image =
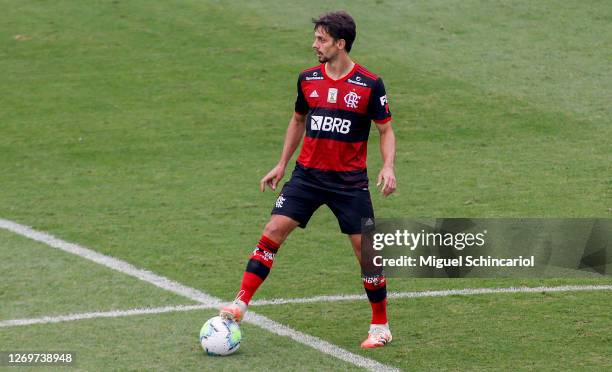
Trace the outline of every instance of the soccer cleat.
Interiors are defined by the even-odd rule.
[[[361,348],[367,349],[368,348],[372,348],[381,347],[392,341],[392,336],[390,331],[388,327],[382,326],[371,326],[369,331],[368,336],[361,344]]]
[[[231,303],[221,307],[219,315],[223,318],[236,321],[236,322],[240,322],[247,310],[247,305],[242,301],[237,299]]]

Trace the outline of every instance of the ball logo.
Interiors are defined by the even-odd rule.
[[[344,96],[344,100],[348,108],[357,108],[358,102],[361,97],[354,92],[351,92]]]
[[[311,115],[311,130],[315,131],[334,132],[345,134],[349,133],[351,124],[351,121],[346,119],[336,118],[324,116],[319,116]]]

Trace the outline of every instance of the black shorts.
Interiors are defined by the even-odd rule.
[[[312,215],[321,205],[326,204],[334,214],[338,220],[341,232],[347,234],[361,234],[361,219],[374,217],[373,209],[370,194],[368,189],[335,190],[317,187],[304,182],[300,178],[292,177],[283,187],[270,214],[287,216],[299,222],[301,228],[305,228]]]

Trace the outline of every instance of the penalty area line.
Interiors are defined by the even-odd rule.
[[[218,307],[223,301],[204,292],[181,284],[146,270],[140,269],[126,262],[110,256],[104,255],[88,248],[62,240],[52,235],[12,221],[0,218],[0,228],[7,230],[35,241],[41,242],[49,246],[84,258],[119,272],[123,273],[198,302],[204,305]],[[286,336],[302,344],[310,347],[318,351],[362,368],[377,371],[400,371],[397,368],[383,364],[371,359],[352,353],[347,350],[316,337],[296,330],[253,312],[248,312],[245,316],[243,322],[249,323],[280,336]]]

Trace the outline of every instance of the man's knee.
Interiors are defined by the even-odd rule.
[[[273,215],[269,222],[265,226],[263,234],[273,240],[279,244],[282,244],[291,231],[297,227],[297,222],[287,217],[283,216],[279,216]]]

